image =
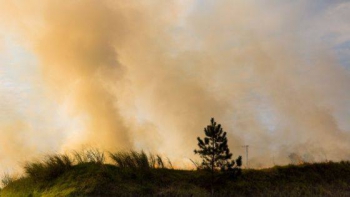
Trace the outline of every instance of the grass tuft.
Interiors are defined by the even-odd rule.
[[[64,154],[56,154],[54,155],[48,155],[41,161],[27,162],[24,166],[25,173],[31,178],[36,181],[45,181],[52,180],[56,178],[68,170],[72,168],[73,164],[73,162],[68,155]]]
[[[9,173],[4,173],[4,174],[1,180],[2,186],[2,187],[6,187],[8,185],[12,183],[16,180],[14,177],[9,175]]]
[[[110,157],[117,166],[121,168],[143,169],[148,169],[153,167],[153,162],[149,162],[149,161],[148,157],[144,151],[139,152],[141,153],[135,151],[131,151],[129,152],[124,152],[110,153]]]
[[[105,161],[105,157],[104,152],[99,150],[100,149],[94,148],[96,149],[89,149],[78,152],[79,151],[74,151],[73,154],[75,161],[78,164],[88,163],[103,164]]]
[[[121,168],[142,169],[148,169],[163,168],[167,168],[163,161],[162,157],[159,155],[155,155],[151,154],[147,155],[144,151],[139,152],[135,151],[127,151],[129,152],[124,152],[110,153],[110,157],[115,164],[117,166]],[[172,165],[169,159],[168,158],[168,163],[172,169]]]

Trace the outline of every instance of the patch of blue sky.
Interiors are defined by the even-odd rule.
[[[307,11],[308,15],[309,16],[313,16],[317,15],[322,14],[330,7],[338,5],[338,4],[346,1],[342,0],[319,0],[315,1],[311,0],[311,1],[309,0],[309,3]],[[301,0],[303,1],[305,0]]]
[[[341,65],[347,69],[350,69],[350,35],[349,37],[350,30],[349,26],[350,20],[349,14],[350,2],[347,0],[335,0],[331,1],[327,0],[321,0],[317,1],[309,1],[307,5],[307,9],[300,22],[300,31],[297,33],[306,41],[300,49],[301,55],[305,56],[305,60],[309,62],[313,62],[315,57],[309,57],[309,53],[308,50],[317,50],[320,46],[328,48],[335,56]]]
[[[347,41],[335,46],[333,49],[334,50],[335,50],[337,57],[342,66],[343,66],[350,71],[350,40],[348,41]]]

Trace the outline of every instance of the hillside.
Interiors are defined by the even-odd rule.
[[[204,171],[177,170],[164,168],[131,168],[124,166],[120,166],[95,162],[81,162],[55,174],[51,173],[49,178],[41,177],[36,177],[32,174],[28,174],[21,178],[10,183],[0,192],[0,196],[68,196],[210,196],[210,184],[205,180],[209,180],[209,174]],[[215,192],[215,196],[350,196],[350,162],[305,164],[297,166],[293,165],[283,166],[277,166],[272,168],[259,170],[243,170],[242,176],[235,180],[224,178],[219,179]]]

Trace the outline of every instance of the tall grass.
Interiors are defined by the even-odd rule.
[[[189,159],[194,165],[197,170],[201,169],[201,165],[199,163],[194,161],[195,160]]]
[[[5,187],[15,181],[16,179],[16,178],[12,176],[11,177],[9,173],[4,173],[4,174],[1,180],[2,187]]]
[[[72,155],[64,154],[57,154],[47,155],[41,160],[34,161],[28,162],[24,164],[24,168],[26,175],[34,180],[39,181],[46,181],[51,180],[56,178],[65,172],[71,169],[74,165],[78,164],[87,163],[103,164],[105,160],[104,152],[97,149],[88,149],[80,152],[74,151]],[[5,184],[9,181],[7,177],[4,178]]]
[[[174,169],[173,165],[172,164],[172,163],[168,157],[167,158],[167,159],[170,169]]]
[[[115,164],[117,166],[121,168],[141,169],[145,170],[146,169],[163,168],[167,168],[167,167],[164,163],[162,157],[159,155],[155,155],[151,154],[147,155],[144,151],[139,152],[135,151],[129,151],[125,152],[109,153],[110,157]],[[172,165],[169,159],[168,160],[169,164],[172,169]]]
[[[104,152],[97,149],[89,149],[78,152],[74,151],[72,155],[62,154],[58,154],[48,155],[43,158],[45,159],[25,163],[24,168],[26,175],[34,180],[39,181],[45,181],[52,180],[56,178],[65,172],[69,170],[75,165],[77,165],[85,163],[104,164],[105,160],[105,156]],[[147,155],[144,151],[139,152],[135,151],[124,152],[110,153],[109,155],[113,163],[117,166],[121,168],[140,169],[144,170],[148,169],[163,168],[167,168],[160,155],[155,155],[151,154]],[[5,176],[3,180],[3,184],[6,185],[11,181],[9,176]],[[168,158],[168,162],[172,169],[171,161]]]
[[[24,168],[26,174],[34,180],[39,181],[44,181],[51,180],[59,176],[65,172],[66,171],[72,168],[73,164],[73,162],[69,156],[65,154],[58,154],[54,155],[47,155],[43,160],[39,161],[29,162],[25,163]]]
[[[90,163],[103,164],[105,161],[105,155],[103,151],[99,151],[101,150],[94,148],[96,149],[91,149],[83,150],[79,152],[78,151],[74,151],[73,154],[75,161],[78,164],[86,163]]]
[[[71,153],[73,154],[57,154],[47,155],[43,158],[45,159],[28,162],[24,164],[24,169],[26,176],[38,182],[47,181],[53,180],[74,167],[74,165],[78,165],[88,163],[98,164],[102,166],[106,160],[104,152],[97,149],[88,149],[79,152],[77,151]],[[173,170],[172,164],[168,158],[168,165],[164,162],[162,157],[159,155],[147,154],[143,151],[139,152],[135,151],[128,151],[126,152],[122,152],[110,153],[109,156],[112,162],[118,167],[125,169],[138,169],[145,170],[159,168],[168,168],[169,165]],[[2,184],[7,185],[12,181],[8,175],[3,177]]]
[[[153,167],[152,164],[152,162],[150,162],[147,155],[142,151],[139,153],[135,151],[132,151],[128,152],[124,152],[110,153],[110,157],[118,167],[123,168],[142,169],[148,169]]]

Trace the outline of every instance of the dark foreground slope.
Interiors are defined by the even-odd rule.
[[[0,192],[1,196],[114,196],[210,196],[210,184],[205,180],[210,180],[208,174],[202,171],[193,171],[162,169],[154,169],[144,170],[121,168],[113,165],[90,163],[83,163],[74,166],[50,181],[39,181],[29,177],[17,180],[9,184]],[[244,170],[242,176],[236,180],[224,179],[219,180],[219,184],[215,189],[215,196],[350,196],[350,162],[344,162],[336,163],[330,162],[329,163],[307,164],[296,166],[291,165],[287,166],[278,166],[273,168],[260,170]]]

